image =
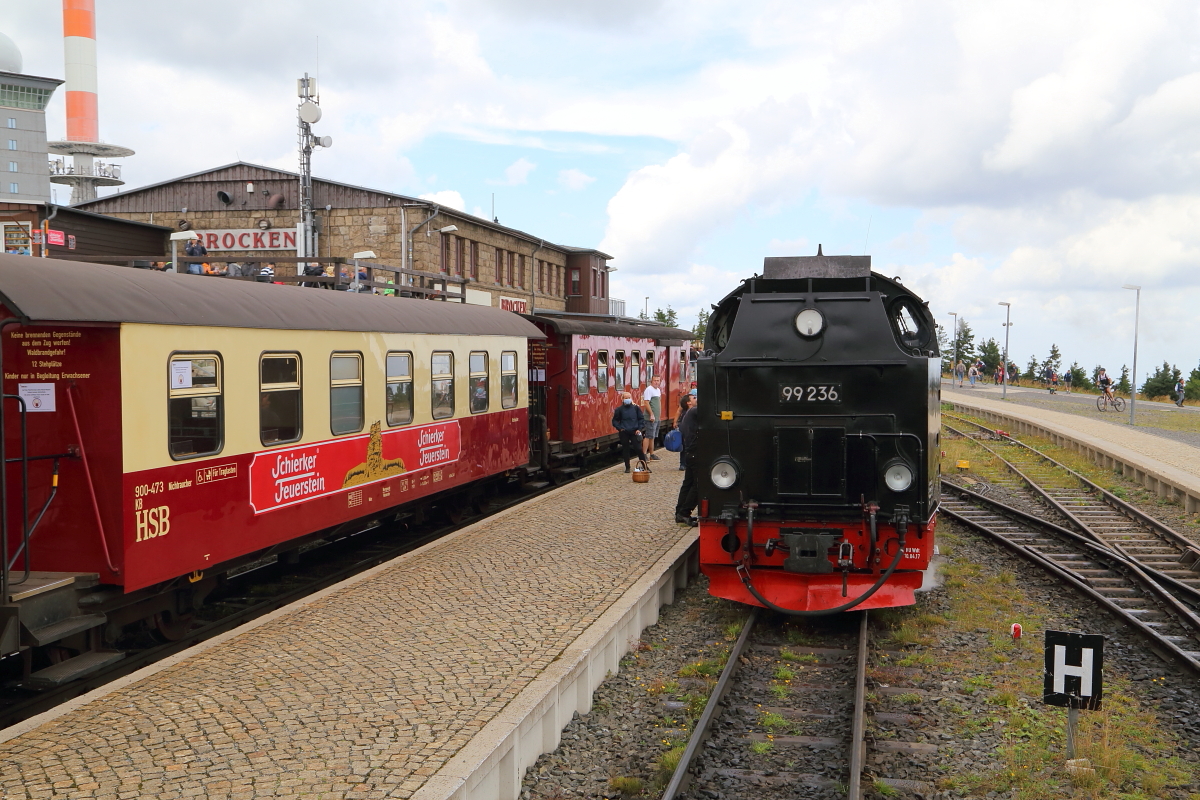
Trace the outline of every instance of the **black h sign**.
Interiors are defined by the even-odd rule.
[[[1044,702],[1049,705],[1099,710],[1101,706],[1102,692],[1103,636],[1054,631],[1046,630],[1045,638]]]

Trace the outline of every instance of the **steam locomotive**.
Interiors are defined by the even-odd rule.
[[[715,306],[697,365],[699,429],[694,465],[699,495],[700,561],[713,595],[802,617],[911,604],[933,554],[939,491],[940,362],[934,320],[925,302],[895,279],[871,272],[870,256],[824,256],[819,247],[817,256],[766,258],[762,275],[748,279]]]

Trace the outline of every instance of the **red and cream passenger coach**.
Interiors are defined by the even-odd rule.
[[[151,608],[159,619],[184,613],[176,586],[204,595],[215,571],[319,531],[385,514],[397,506],[507,472],[529,462],[528,343],[544,335],[521,316],[490,307],[371,296],[15,256],[0,256],[6,489],[4,615],[0,617],[0,657],[55,635],[63,639],[106,622],[119,624]],[[13,597],[60,597],[43,612],[13,612]],[[139,609],[111,599],[113,586],[125,597],[142,590]],[[89,587],[109,588],[89,605],[82,601]]]

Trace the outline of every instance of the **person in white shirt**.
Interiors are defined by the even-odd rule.
[[[646,418],[646,425],[644,433],[643,449],[650,460],[662,460],[653,452],[661,417],[661,378],[657,375],[652,378],[651,385],[643,391],[642,400],[642,405]]]

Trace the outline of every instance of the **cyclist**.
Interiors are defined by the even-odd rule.
[[[1111,401],[1114,397],[1112,390],[1112,380],[1107,374],[1106,369],[1101,369],[1097,378],[1097,385],[1102,389],[1103,395]]]

